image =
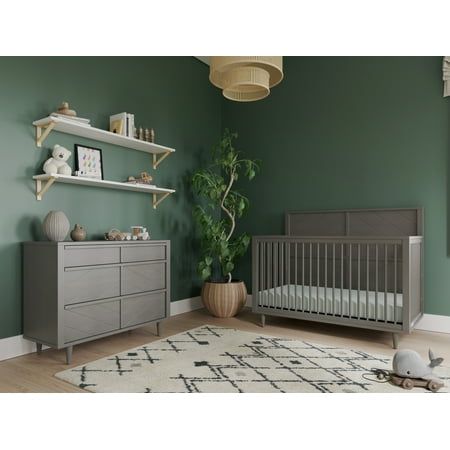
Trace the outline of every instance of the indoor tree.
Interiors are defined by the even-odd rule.
[[[250,236],[245,233],[235,236],[236,220],[242,216],[249,206],[249,199],[236,189],[235,182],[242,176],[251,181],[255,176],[260,166],[258,161],[243,158],[240,152],[233,147],[233,140],[237,138],[237,134],[226,129],[219,143],[213,150],[212,163],[209,167],[197,171],[193,177],[193,187],[197,194],[206,199],[206,206],[196,205],[194,209],[194,215],[201,228],[201,244],[202,252],[198,267],[200,276],[205,280],[219,275],[224,281],[231,282],[236,259],[245,253],[250,242]]]

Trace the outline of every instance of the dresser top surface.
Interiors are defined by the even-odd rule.
[[[62,241],[58,242],[50,241],[27,241],[23,243],[24,245],[35,246],[68,246],[66,245],[75,246],[89,246],[96,245],[94,246],[102,245],[106,246],[129,245],[150,245],[159,244],[161,245],[170,243],[170,240],[148,240],[144,241],[140,240],[134,241],[117,241],[95,240],[85,241]]]

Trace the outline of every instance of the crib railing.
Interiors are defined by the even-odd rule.
[[[291,315],[298,313],[312,315],[319,317],[340,318],[346,320],[371,322],[408,328],[413,314],[420,311],[422,282],[421,277],[422,238],[418,236],[408,237],[317,237],[269,236],[253,238],[253,311],[270,314]]]

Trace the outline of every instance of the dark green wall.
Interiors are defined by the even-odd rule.
[[[241,222],[240,229],[254,235],[284,233],[283,212],[292,209],[305,210],[423,206],[425,210],[425,278],[426,282],[425,313],[450,315],[450,260],[447,253],[448,225],[447,213],[448,203],[449,100],[442,97],[441,57],[345,58],[304,58],[292,57],[284,59],[285,78],[265,100],[247,104],[239,104],[224,100],[222,107],[222,124],[239,132],[239,145],[250,157],[263,159],[263,171],[254,182],[245,184],[251,203],[250,213]],[[250,284],[250,253],[240,265],[239,275]]]
[[[21,334],[21,241],[42,239],[41,222],[49,210],[63,210],[72,224],[81,223],[87,228],[90,239],[97,237],[111,228],[128,229],[130,225],[141,224],[148,227],[153,238],[172,239],[172,301],[197,295],[199,283],[195,272],[196,256],[193,219],[191,214],[192,198],[186,180],[220,136],[221,127],[220,114],[221,95],[208,81],[208,67],[192,57],[148,58],[144,57],[134,58],[11,58],[1,57],[0,62],[0,132],[1,140],[0,193],[0,338]],[[42,172],[42,164],[48,157],[49,150],[56,142],[73,151],[73,143],[85,143],[102,148],[106,179],[122,181],[129,175],[145,170],[153,174],[158,185],[175,188],[178,192],[164,201],[156,211],[151,208],[151,197],[144,194],[59,184],[52,187],[41,202],[35,200],[32,175]],[[64,100],[68,100],[80,116],[90,118],[94,126],[108,128],[110,114],[126,111],[135,113],[136,123],[156,129],[156,142],[175,148],[177,152],[165,160],[155,172],[151,168],[151,155],[59,133],[52,133],[40,150],[35,145],[32,121],[44,117]]]
[[[196,245],[191,209],[193,200],[186,179],[206,159],[223,125],[239,131],[239,145],[249,156],[264,160],[262,173],[254,182],[245,184],[251,200],[251,211],[239,226],[251,234],[283,233],[283,212],[287,209],[311,209],[425,206],[426,246],[425,268],[426,282],[426,313],[450,315],[450,261],[447,255],[448,235],[447,205],[448,195],[449,100],[442,98],[441,59],[437,57],[411,58],[285,58],[285,78],[266,100],[248,104],[234,103],[221,99],[220,92],[208,83],[208,67],[193,58],[3,58],[0,62],[0,117],[1,153],[0,176],[0,338],[21,334],[21,260],[20,241],[42,239],[41,222],[49,210],[64,210],[72,224],[78,222],[86,226],[91,240],[112,227],[125,229],[134,224],[147,225],[154,238],[169,238],[172,242],[172,301],[198,294],[199,281],[196,275]],[[177,188],[177,192],[153,211],[150,197],[143,194],[65,185],[55,185],[40,203],[35,200],[32,175],[40,172],[49,150],[56,142],[73,150],[73,143],[86,143],[103,149],[106,179],[120,180],[143,170],[150,170],[158,185]],[[32,121],[52,111],[63,100],[69,100],[81,116],[91,118],[93,126],[107,128],[110,114],[124,111],[135,112],[137,123],[155,128],[157,142],[176,148],[177,152],[164,161],[156,172],[151,170],[150,157],[142,153],[58,133],[52,134],[42,150],[35,147]],[[250,259],[248,254],[236,272],[250,283]]]

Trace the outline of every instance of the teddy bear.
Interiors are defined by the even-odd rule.
[[[71,154],[69,150],[57,144],[53,148],[52,157],[47,160],[44,164],[43,169],[46,174],[52,174],[71,175],[72,173],[71,167],[66,162],[69,158]]]

